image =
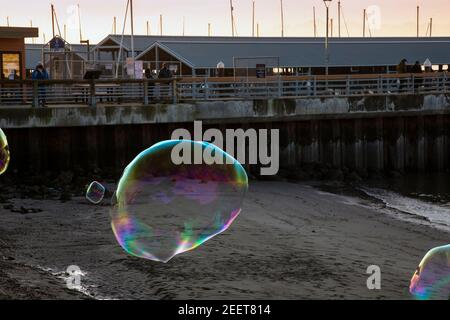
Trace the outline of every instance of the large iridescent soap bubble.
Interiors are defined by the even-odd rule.
[[[150,260],[166,263],[179,254],[195,249],[210,239],[228,229],[240,213],[245,195],[248,189],[248,177],[243,167],[234,158],[210,143],[177,140],[161,142],[138,155],[125,169],[113,198],[112,227],[117,240],[125,251],[134,256]],[[174,161],[180,150],[192,150],[191,161],[185,161],[180,164],[179,159]],[[200,161],[204,164],[195,164],[194,154],[204,154],[207,161]],[[211,156],[219,161],[211,161]]]
[[[432,250],[426,254],[416,271],[411,281],[410,292],[416,298],[420,300],[450,300],[450,245],[439,247]]]
[[[0,129],[0,175],[6,172],[8,168],[10,160],[10,153],[7,138],[2,129]]]

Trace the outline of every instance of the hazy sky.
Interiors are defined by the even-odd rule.
[[[121,34],[126,4],[126,0],[0,0],[0,25],[6,25],[8,15],[11,26],[29,26],[32,19],[34,25],[40,28],[40,42],[45,32],[48,41],[51,34],[51,24],[50,3],[54,2],[62,34],[64,24],[67,24],[67,41],[75,43],[79,40],[78,19],[75,6],[80,3],[83,37],[95,42],[99,41],[112,31],[113,17],[117,16],[117,30]],[[433,17],[433,36],[450,35],[450,0],[342,0],[343,14],[351,36],[362,36],[363,8],[371,8],[368,13],[373,36],[414,36],[416,32],[416,6],[421,4],[421,35],[425,35],[429,19]],[[135,24],[135,34],[146,34],[146,21],[150,19],[152,34],[159,34],[159,15],[164,14],[164,34],[173,35],[181,35],[184,16],[186,35],[208,35],[208,23],[212,24],[212,35],[231,35],[229,0],[134,0]],[[313,6],[316,6],[318,30],[319,36],[325,33],[325,8],[322,0],[284,0],[285,16],[285,36],[313,36]],[[281,34],[280,0],[256,0],[256,20],[260,25],[260,36],[277,36]],[[252,35],[252,0],[234,0],[235,13],[238,36],[248,36]],[[337,35],[337,0],[333,0],[331,8],[331,16],[334,20],[334,31]],[[347,35],[343,18],[342,25],[342,34]]]

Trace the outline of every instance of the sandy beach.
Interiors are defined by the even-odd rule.
[[[280,182],[252,182],[242,213],[230,229],[194,251],[177,257],[167,264],[156,263],[128,256],[117,243],[110,228],[109,205],[95,206],[80,197],[69,201],[12,199],[0,207],[0,298],[39,299],[82,299],[86,298],[107,299],[411,299],[408,289],[410,279],[422,257],[431,248],[450,242],[450,234],[432,228],[425,223],[406,222],[396,218],[396,213],[367,199],[329,193],[305,183]],[[61,276],[70,265],[78,265],[85,274],[81,279],[86,294],[68,290]],[[367,267],[378,264],[382,272],[382,289],[372,291],[367,288]],[[18,208],[34,208],[35,213],[13,212]]]

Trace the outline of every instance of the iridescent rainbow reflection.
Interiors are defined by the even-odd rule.
[[[0,129],[0,175],[1,175],[7,171],[9,165],[10,159],[10,154],[9,147],[6,135],[5,134],[1,128]]]
[[[100,204],[103,200],[105,196],[106,189],[103,185],[96,181],[95,181],[91,183],[87,189],[86,195],[86,199],[92,203],[95,204]]]
[[[126,168],[120,181],[114,198],[114,208],[112,212],[112,227],[117,240],[124,250],[133,256],[166,263],[179,254],[193,250],[212,238],[228,229],[240,214],[244,198],[248,188],[248,177],[243,167],[227,153],[209,143],[188,141],[164,141],[141,153]],[[222,164],[187,164],[175,165],[172,159],[172,151],[181,145],[192,149],[200,147],[202,151],[212,152],[215,158],[223,157]]]
[[[432,250],[426,254],[416,271],[411,281],[410,288],[410,293],[418,300],[450,300],[450,245],[439,247]]]

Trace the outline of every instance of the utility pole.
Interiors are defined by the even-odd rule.
[[[147,19],[146,26],[146,33],[148,37],[150,34],[150,23]]]
[[[208,37],[211,37],[211,23],[208,23]]]
[[[117,18],[118,17],[114,16],[113,23],[113,34],[116,35],[117,33]]]
[[[161,13],[160,18],[160,36],[163,36],[163,16]]]
[[[330,21],[331,38],[333,38],[334,34],[334,29],[333,18],[331,18]]]

